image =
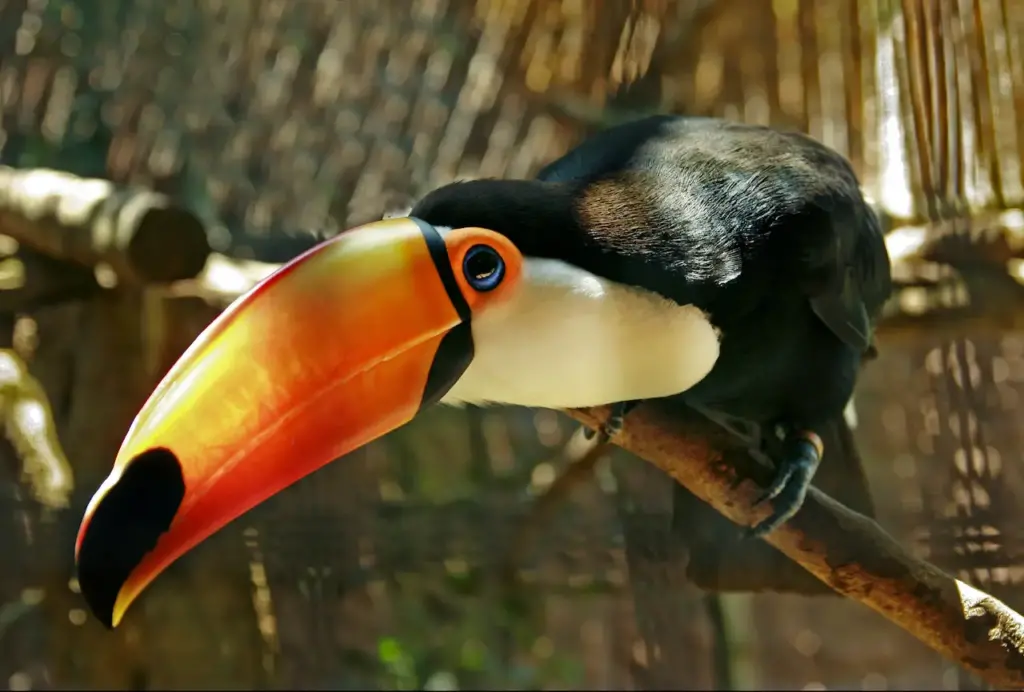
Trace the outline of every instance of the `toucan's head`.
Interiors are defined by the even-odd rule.
[[[80,588],[94,614],[109,627],[118,624],[130,603],[163,570],[186,551],[247,510],[325,464],[402,425],[431,403],[497,402],[550,407],[583,406],[676,393],[682,382],[700,379],[713,364],[691,357],[684,366],[672,352],[682,329],[699,336],[707,322],[657,296],[602,279],[567,261],[522,255],[514,228],[454,222],[444,226],[435,209],[432,224],[414,216],[380,221],[342,233],[287,264],[234,303],[203,332],[168,373],[138,414],[118,453],[113,470],[89,503],[75,544]],[[717,354],[717,340],[708,326],[703,352]]]

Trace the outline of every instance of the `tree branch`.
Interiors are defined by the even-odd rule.
[[[836,591],[875,610],[941,654],[1000,689],[1024,688],[1024,618],[996,599],[956,579],[931,564],[913,557],[875,522],[849,509],[813,487],[800,513],[764,539]],[[616,443],[655,465],[728,518],[741,525],[752,525],[769,514],[769,507],[752,508],[762,488],[770,483],[770,470],[755,461],[725,433],[684,412],[647,403],[633,412]],[[567,411],[572,417],[595,429],[607,416],[607,408]]]
[[[196,277],[206,264],[210,248],[204,224],[192,212],[173,203],[164,195],[145,190],[121,188],[106,180],[81,178],[64,172],[45,169],[18,170],[0,165],[0,232],[51,258],[91,267],[104,263],[111,267],[120,281],[138,284],[171,282]]]

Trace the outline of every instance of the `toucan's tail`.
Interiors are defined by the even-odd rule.
[[[765,591],[814,595],[835,594],[832,590],[765,541],[745,541],[741,547],[738,527],[680,485],[675,484],[673,499],[673,534],[684,554],[688,555],[687,577],[700,588],[714,592],[758,592]],[[842,415],[820,430],[825,452],[813,485],[851,509],[874,518],[875,511],[851,427]]]

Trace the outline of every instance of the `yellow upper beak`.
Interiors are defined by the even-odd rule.
[[[444,234],[416,218],[385,220],[348,231],[308,252],[267,278],[218,317],[196,340],[158,386],[128,431],[110,474],[90,502],[77,537],[76,557],[81,590],[94,614],[109,626],[116,626],[130,603],[168,564],[239,515],[328,462],[410,421],[423,407],[440,400],[472,360],[471,316],[508,295],[520,281],[522,257],[503,235],[483,229],[457,229]]]

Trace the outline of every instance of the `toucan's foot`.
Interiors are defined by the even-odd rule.
[[[816,433],[808,431],[787,435],[783,444],[781,456],[776,459],[777,473],[772,483],[758,500],[755,506],[768,501],[772,501],[773,511],[769,517],[745,531],[747,538],[757,538],[762,537],[773,531],[791,518],[798,512],[802,505],[822,457],[823,443]]]
[[[587,440],[593,440],[597,434],[599,443],[608,442],[620,433],[623,429],[625,416],[642,402],[639,401],[629,401],[625,402],[618,402],[611,405],[611,414],[598,431],[586,427],[584,434]]]

